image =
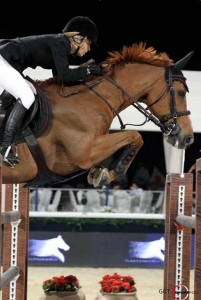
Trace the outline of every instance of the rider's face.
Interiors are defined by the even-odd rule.
[[[87,52],[91,50],[91,42],[86,36],[81,43],[81,44],[78,45],[80,48],[77,54],[77,56],[81,56],[80,57],[84,56]]]

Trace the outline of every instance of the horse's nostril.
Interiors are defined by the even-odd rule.
[[[194,138],[191,136],[189,136],[185,138],[185,143],[186,147],[187,145],[191,145],[194,141]]]

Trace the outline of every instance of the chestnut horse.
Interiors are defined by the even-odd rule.
[[[135,130],[123,130],[113,133],[108,132],[115,115],[118,117],[123,128],[123,123],[119,115],[121,111],[132,105],[144,115],[147,121],[152,121],[159,127],[171,145],[184,150],[193,143],[194,138],[191,122],[187,108],[186,93],[188,89],[185,78],[181,71],[193,54],[190,53],[175,64],[166,53],[157,53],[153,47],[147,47],[143,42],[129,47],[124,46],[121,51],[109,53],[109,57],[104,61],[104,74],[102,78],[92,76],[89,81],[75,86],[65,87],[51,79],[37,83],[50,102],[52,113],[52,121],[48,129],[36,139],[43,152],[47,166],[51,173],[60,175],[64,178],[83,170],[88,170],[88,182],[96,186],[108,184],[120,175],[125,174],[137,153],[144,143],[139,132]],[[3,183],[28,183],[35,179],[39,174],[37,165],[26,143],[19,143],[18,148],[20,163],[11,169],[3,163]],[[108,165],[104,166],[103,161],[110,157],[113,158]]]

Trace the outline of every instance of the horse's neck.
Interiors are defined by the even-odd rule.
[[[116,96],[119,95],[118,102],[117,99],[113,98],[113,102],[116,102],[116,110],[117,108],[120,112],[129,106],[134,102],[137,102],[141,97],[147,93],[157,79],[161,77],[163,73],[163,68],[161,68],[146,64],[137,64],[135,63],[131,64],[127,64],[122,68],[116,70],[114,76],[114,80],[117,84],[116,89],[118,92],[116,90]],[[115,85],[115,83],[111,85]]]
[[[120,108],[123,104],[122,92],[115,84],[115,80],[111,78],[111,81],[107,79],[100,84],[101,88],[100,91],[100,95],[110,103],[110,105],[118,111],[119,111],[119,106]]]

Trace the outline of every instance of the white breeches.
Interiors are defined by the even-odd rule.
[[[25,108],[29,109],[35,99],[35,95],[30,86],[20,73],[15,69],[0,55],[0,86],[15,97],[17,99],[21,98],[20,99]]]

